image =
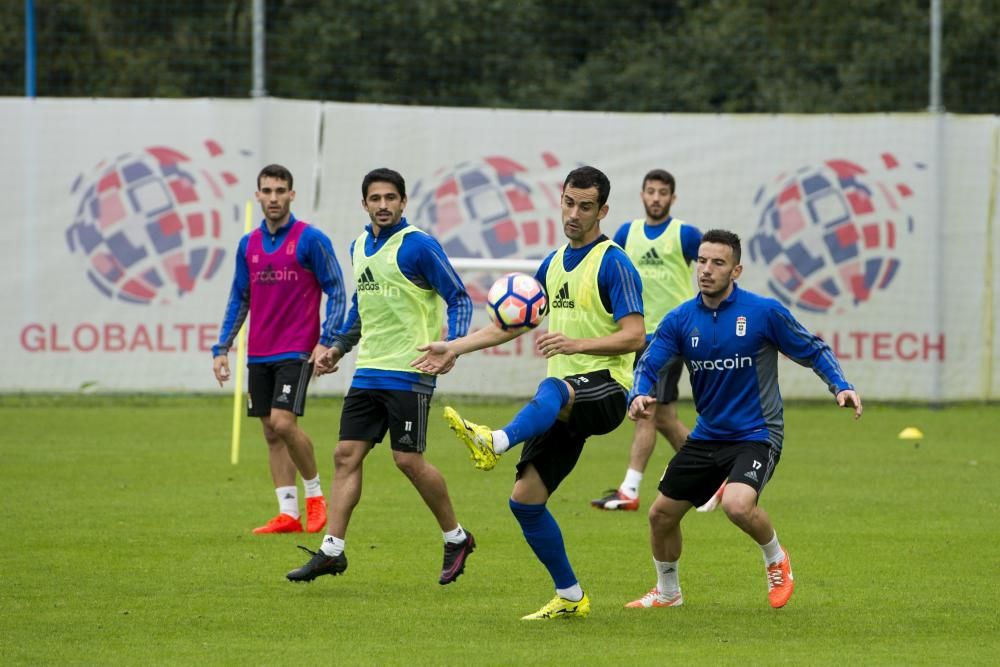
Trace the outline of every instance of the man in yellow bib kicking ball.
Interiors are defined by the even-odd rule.
[[[604,173],[592,167],[581,167],[570,172],[564,183],[561,202],[563,229],[569,242],[546,257],[534,277],[545,287],[550,309],[548,332],[538,338],[537,347],[548,360],[547,374],[534,396],[503,429],[496,430],[464,420],[454,409],[445,408],[446,421],[468,448],[477,468],[490,471],[510,448],[524,441],[509,506],[536,556],[547,569],[554,583],[556,596],[536,612],[522,617],[526,620],[584,617],[590,612],[590,603],[570,565],[560,529],[545,503],[576,465],[587,437],[614,431],[626,414],[626,395],[631,385],[634,354],[645,342],[641,280],[625,252],[601,232],[600,222],[607,215],[610,184]],[[425,353],[412,364],[425,373],[444,373],[451,369],[458,355],[507,342],[526,331],[486,327],[468,336],[421,347]]]

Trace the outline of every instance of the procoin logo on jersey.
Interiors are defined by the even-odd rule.
[[[753,359],[749,356],[739,356],[738,354],[728,358],[723,358],[712,360],[691,360],[690,365],[690,372],[692,375],[700,371],[725,371],[745,368],[753,366]]]
[[[747,318],[744,316],[738,316],[736,322],[736,336],[742,337],[746,335],[747,322]]]
[[[282,282],[291,282],[299,280],[299,276],[296,271],[288,269],[275,269],[269,264],[266,269],[258,271],[251,271],[250,278],[252,283],[271,284]]]

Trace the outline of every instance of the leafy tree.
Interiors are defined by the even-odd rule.
[[[404,104],[670,112],[835,113],[924,110],[928,105],[929,0],[648,0],[642,3],[612,3],[602,0],[384,0],[375,4],[358,0],[266,0],[266,86],[270,95],[292,98]],[[121,0],[54,0],[35,3],[38,40],[38,94],[52,96],[246,97],[251,87],[252,3],[248,0],[178,0],[168,3]],[[944,105],[952,112],[996,113],[1000,104],[1000,8],[995,0],[944,2]],[[23,94],[24,4],[17,0],[15,8],[0,15],[0,95]]]

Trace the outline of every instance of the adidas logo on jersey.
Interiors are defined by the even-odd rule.
[[[396,298],[402,295],[399,287],[391,284],[384,288],[375,278],[370,267],[366,267],[357,280],[357,291],[359,294],[364,292],[377,294],[389,298]]]
[[[358,279],[357,284],[357,291],[380,291],[380,286],[372,274],[370,267],[367,267]]]
[[[656,265],[658,266],[663,264],[663,260],[657,252],[655,248],[650,248],[637,262],[638,265]]]
[[[564,283],[557,292],[555,299],[551,303],[551,308],[568,308],[570,309],[575,308],[575,301],[570,298],[568,283]]]

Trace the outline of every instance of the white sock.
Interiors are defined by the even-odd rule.
[[[463,542],[467,537],[466,533],[460,524],[459,524],[456,529],[442,533],[445,542],[456,544]]]
[[[662,596],[667,597],[672,597],[680,592],[678,573],[677,569],[678,565],[678,561],[658,561],[654,559],[654,563],[657,574],[657,589]]]
[[[320,551],[326,555],[332,557],[343,553],[345,545],[345,540],[331,535],[326,535],[320,547]]]
[[[306,498],[322,497],[323,495],[319,474],[317,474],[314,478],[309,480],[303,479]]]
[[[275,490],[279,505],[279,511],[292,517],[297,519],[300,515],[299,510],[297,486],[288,486],[276,487]]]
[[[780,545],[777,537],[775,533],[771,541],[764,545],[759,545],[762,550],[765,562],[769,566],[781,562],[784,558],[784,553]]]
[[[643,476],[643,472],[628,467],[624,480],[619,488],[620,491],[633,498],[638,496],[639,490]]]
[[[492,431],[493,445],[494,452],[499,455],[506,451],[510,448],[510,443],[507,434],[502,430]]]
[[[575,602],[582,600],[583,592],[578,582],[569,588],[562,589],[556,588],[556,594],[565,599]]]

